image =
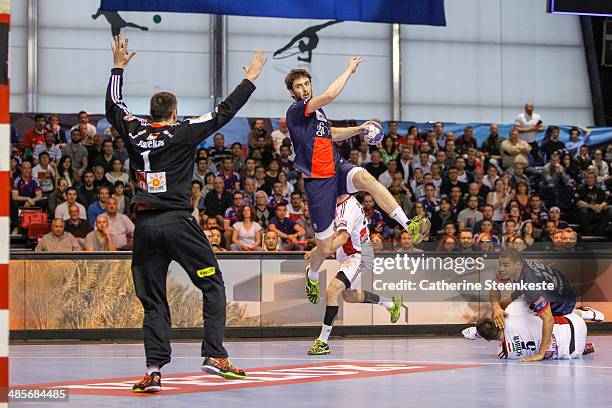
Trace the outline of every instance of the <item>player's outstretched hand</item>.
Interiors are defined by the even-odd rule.
[[[311,251],[307,251],[304,256],[304,259],[308,261],[309,260],[310,260],[315,253],[317,249],[317,247],[314,247]]]
[[[364,61],[362,57],[352,57],[349,63],[348,68],[349,69],[351,73],[355,73],[359,64]]]
[[[493,311],[492,317],[497,328],[502,329],[504,328],[504,320],[507,315],[507,313],[500,307],[495,307]]]
[[[114,44],[111,45],[113,56],[114,68],[123,68],[128,65],[128,64],[132,58],[136,53],[135,52],[129,53],[127,49],[128,45],[128,40],[127,36],[123,42],[120,35],[119,35],[114,37]]]
[[[250,67],[242,67],[245,72],[245,78],[252,82],[256,80],[262,71],[264,66],[266,62],[266,58],[262,50],[258,50],[253,54],[253,58]]]

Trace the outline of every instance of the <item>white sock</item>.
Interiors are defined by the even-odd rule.
[[[574,309],[574,313],[577,314],[584,320],[590,321],[595,319],[595,312],[592,310],[586,310]]]
[[[408,230],[407,226],[409,222],[408,218],[399,205],[394,211],[390,214],[392,218],[400,224],[404,229]]]
[[[329,326],[324,324],[322,326],[321,332],[318,339],[325,343],[327,343],[332,330],[333,326]]]
[[[310,268],[308,272],[308,278],[313,281],[318,281],[319,279],[319,275],[318,271],[316,271],[311,268]]]
[[[157,366],[147,366],[147,374],[150,375],[155,372],[160,372],[160,368]]]

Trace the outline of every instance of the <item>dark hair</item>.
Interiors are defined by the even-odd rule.
[[[197,157],[196,164],[198,164],[203,161],[206,163],[208,162],[208,159],[207,158],[199,157],[198,159]]]
[[[77,188],[73,186],[69,186],[68,188],[67,186],[66,193],[67,193],[72,190],[73,192],[74,190],[77,194],[78,196],[78,190]]]
[[[280,207],[285,207],[286,209],[287,205],[283,202],[281,202],[277,204],[275,208],[276,209],[278,209]]]
[[[150,115],[153,121],[162,121],[170,119],[174,110],[176,109],[177,105],[177,100],[175,95],[171,93],[167,92],[160,92],[155,94],[151,97],[150,104]]]
[[[285,78],[285,84],[288,90],[291,91],[293,90],[293,82],[297,79],[303,77],[307,77],[310,81],[312,78],[308,71],[304,69],[292,69],[287,75]]]
[[[78,112],[78,116],[81,116],[79,115],[84,114],[88,115],[86,111],[82,110],[83,111]]]
[[[518,262],[522,263],[523,259],[521,253],[517,250],[513,248],[507,248],[502,251],[501,251],[499,255],[499,259],[509,259],[514,263]]]
[[[298,195],[301,199],[302,198],[302,194],[298,191],[293,191],[295,192],[292,192],[290,196],[293,197],[294,195]]]
[[[44,114],[40,113],[39,113],[35,115],[34,120],[36,121],[41,118],[46,120],[46,118]]]
[[[255,210],[253,206],[247,204],[242,206],[237,210],[236,215],[238,221],[242,222],[244,221],[244,217],[243,212],[245,207],[249,207],[251,211],[251,221],[255,222],[254,221],[255,215]]]
[[[199,185],[201,191],[203,188],[203,183],[199,180],[192,180],[192,181],[191,185],[193,186],[195,184]]]
[[[71,135],[77,133],[80,135],[81,135],[80,130],[77,128],[75,128],[71,130]]]
[[[496,326],[493,320],[489,318],[485,318],[478,321],[476,326],[477,332],[484,339],[489,341],[494,340],[498,340],[499,338],[500,329]]]
[[[48,157],[50,157],[49,153],[46,151],[42,151],[39,155],[39,160],[41,156],[46,155]]]
[[[240,146],[238,147],[242,148],[242,144],[238,142],[234,142],[231,146],[232,149],[234,146]]]
[[[125,187],[125,183],[123,181],[119,180],[117,180],[114,184],[113,186],[115,190],[118,186],[122,186]]]
[[[96,192],[100,193],[101,190],[105,189],[110,195],[110,187],[106,185],[102,185],[98,187],[98,191]]]

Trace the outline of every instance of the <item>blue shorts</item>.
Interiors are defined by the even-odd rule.
[[[357,192],[351,182],[353,174],[360,168],[342,159],[340,159],[336,166],[336,173],[334,177],[320,179],[314,178],[305,179],[304,185],[307,196],[308,204],[313,222],[313,227],[316,234],[318,234],[317,238],[323,239],[332,234],[334,221],[337,197],[347,194],[352,194]]]
[[[576,300],[567,300],[564,302],[551,302],[550,304],[551,308],[551,312],[553,316],[564,316],[571,313],[574,309],[576,304]]]

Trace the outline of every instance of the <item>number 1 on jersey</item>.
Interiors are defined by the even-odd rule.
[[[144,166],[143,170],[146,172],[151,171],[149,157],[151,150],[147,150],[142,152],[141,155],[143,159]]]

